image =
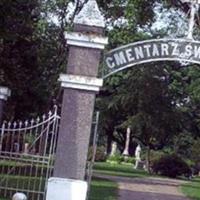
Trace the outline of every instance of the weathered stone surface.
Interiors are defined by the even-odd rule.
[[[84,179],[88,148],[93,111],[95,95],[94,93],[77,90],[70,89],[66,89],[64,92],[62,109],[61,118],[61,123],[59,135],[57,152],[56,159],[54,175],[55,177],[59,177],[77,179],[82,180]]]
[[[90,26],[103,27],[101,28],[105,27],[105,25],[104,18],[99,9],[97,4],[96,0],[89,0],[84,6],[82,10],[80,12],[75,18],[74,22],[77,24],[81,24]]]
[[[100,50],[96,49],[90,49],[88,48],[71,46],[70,48],[69,57],[70,58],[68,61],[67,73],[77,75],[92,76],[96,76],[98,72],[98,68],[99,62],[101,54],[100,55]]]
[[[86,25],[78,24],[79,25],[75,24],[74,27],[74,31],[85,33],[96,33],[98,35],[102,35],[104,30],[100,27],[90,27]]]
[[[73,179],[84,180],[88,149],[94,105],[96,92],[80,89],[64,88],[62,109],[61,114],[61,120],[56,156],[55,164],[54,177]],[[85,47],[76,46],[71,44],[69,47],[69,55],[67,69],[67,74],[92,77],[97,77],[98,72],[98,68],[101,56],[101,49],[95,48]],[[95,0],[90,0],[87,4],[76,18],[74,28],[74,32],[80,32],[86,34],[89,36],[94,35],[101,36],[103,33],[103,23],[101,22],[102,18],[99,11]],[[89,17],[94,17],[94,21],[88,21]],[[87,15],[83,20],[82,17],[86,14]],[[90,16],[86,13],[90,11]],[[97,24],[97,20],[99,20]],[[88,9],[91,11],[86,10]]]

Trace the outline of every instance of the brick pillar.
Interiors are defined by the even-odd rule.
[[[98,69],[102,51],[107,43],[107,38],[103,38],[104,21],[95,0],[89,0],[75,19],[74,32],[66,34],[67,42],[69,46],[69,55],[67,69],[67,73],[60,76],[61,85],[64,89],[61,117],[60,129],[59,133],[54,172],[54,178],[49,179],[49,185],[47,193],[47,199],[52,200],[53,193],[50,188],[52,185],[52,191],[57,185],[60,189],[62,184],[67,188],[73,188],[73,184],[78,184],[73,194],[73,189],[62,191],[59,189],[60,196],[54,196],[60,199],[64,199],[69,200],[85,199],[87,186],[84,180],[88,149],[91,127],[94,105],[96,93],[98,92],[103,83],[103,80],[96,78],[98,73]],[[81,180],[82,186],[78,185]],[[78,192],[82,187],[82,191]]]
[[[6,87],[4,87],[0,86],[0,126],[1,126],[3,114],[3,112],[5,101],[7,101],[7,98],[11,95],[11,91]]]

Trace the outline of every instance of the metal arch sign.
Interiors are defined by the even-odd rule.
[[[149,40],[132,43],[115,49],[107,53],[104,58],[104,62],[103,79],[113,74],[126,68],[145,63],[159,61],[183,61],[193,63],[200,64],[200,42],[186,39],[156,39],[152,40]]]

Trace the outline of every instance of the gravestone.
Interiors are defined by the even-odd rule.
[[[3,111],[5,102],[5,100],[6,102],[9,96],[10,98],[11,92],[7,87],[0,86],[0,124],[1,124],[3,115]]]
[[[116,142],[112,142],[111,148],[111,152],[110,155],[112,156],[116,155],[117,151],[117,143]]]
[[[141,161],[141,146],[139,145],[137,145],[135,152],[135,164],[134,168],[136,169],[141,168],[143,168],[143,163]]]

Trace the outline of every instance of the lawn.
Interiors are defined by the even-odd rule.
[[[190,183],[182,185],[181,189],[184,194],[188,197],[194,200],[200,200],[200,178],[197,178],[193,179]]]
[[[145,177],[150,176],[148,173],[143,170],[135,170],[132,165],[119,164],[101,163],[95,163],[94,168],[94,174],[96,173],[100,174],[117,176],[130,177],[136,178],[139,177]],[[87,200],[116,200],[117,198],[117,191],[118,193],[117,183],[111,181],[106,179],[95,178],[95,175],[94,177],[91,184],[91,189],[89,195],[89,199]],[[196,178],[189,182],[189,183],[182,185],[181,189],[184,194],[188,197],[194,200],[200,200],[200,178]],[[11,176],[11,177],[12,183],[15,184],[16,180],[25,179],[27,178],[22,176],[21,177],[13,176]],[[0,200],[7,200],[9,199],[4,199],[0,197]],[[33,180],[34,182],[38,180],[34,179]]]
[[[113,164],[107,163],[101,162],[103,163],[96,163],[94,166],[94,173],[98,173],[108,175],[118,176],[129,177],[136,177],[134,178],[141,177],[145,177],[150,176],[146,171],[142,170],[135,170],[133,167],[133,165],[117,164]]]
[[[94,174],[96,173],[101,174],[115,176],[134,177],[144,177],[149,176],[146,171],[141,170],[137,170],[133,169],[133,165],[116,164],[104,163],[95,163],[94,168]],[[117,183],[105,179],[93,178],[91,186],[91,192],[90,190],[89,200],[116,200],[117,198]]]
[[[89,196],[89,200],[116,200],[117,198],[117,183],[104,179],[94,178],[92,181],[91,188]]]
[[[117,183],[111,181],[106,179],[94,178],[93,179],[91,184],[91,188],[88,200],[116,200],[117,198]],[[117,176],[132,177],[142,177],[149,176],[145,171],[141,170],[137,170],[133,169],[133,165],[116,164],[102,163],[96,163],[94,166],[94,173],[109,175]],[[19,176],[21,177],[15,176],[11,176],[10,181],[12,182],[13,186],[17,183],[16,180],[25,179],[25,181],[28,181],[27,177]],[[33,179],[30,180],[34,182],[38,180]],[[6,200],[8,199],[4,199],[0,197],[0,200]],[[28,185],[28,183],[24,185]]]

